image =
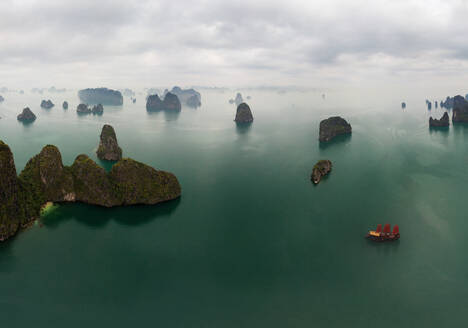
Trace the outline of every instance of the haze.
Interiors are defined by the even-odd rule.
[[[94,86],[123,87],[147,87],[160,85],[253,86],[296,86],[319,87],[342,85],[377,84],[460,85],[467,79],[468,45],[464,42],[468,24],[468,4],[464,1],[383,1],[306,1],[296,0],[286,1],[167,1],[89,0],[75,1],[53,0],[2,0],[0,4],[0,86],[23,88],[36,86],[79,87]]]

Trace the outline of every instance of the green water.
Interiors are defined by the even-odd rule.
[[[196,110],[185,107],[179,115],[147,114],[141,94],[134,105],[127,98],[123,107],[106,107],[103,116],[76,116],[76,93],[43,95],[7,93],[0,107],[0,136],[13,150],[18,171],[47,143],[59,146],[65,164],[69,165],[80,152],[94,157],[102,124],[109,123],[114,126],[124,155],[176,174],[183,188],[182,199],[159,206],[106,209],[78,204],[58,206],[38,223],[9,242],[0,244],[0,314],[2,327],[121,327],[136,326],[175,327],[372,327],[418,327],[465,326],[468,307],[467,215],[468,151],[468,127],[457,126],[445,131],[429,131],[423,95],[405,99],[409,105],[405,111],[400,108],[401,97],[397,95],[376,96],[365,101],[358,95],[330,93],[325,101],[316,93],[285,93],[246,91],[256,120],[250,128],[236,128],[233,121],[235,108],[226,102],[236,94],[202,90],[203,106]],[[319,120],[338,113],[353,125],[353,135],[321,148],[317,141]],[[363,238],[368,229],[387,222],[400,225],[401,241],[389,244],[373,244]],[[333,161],[333,172],[316,187],[310,181],[311,170],[316,161],[325,158]],[[26,126],[16,121],[16,116],[28,104],[39,118],[32,124]],[[50,98],[58,105],[50,110],[39,109],[41,98]],[[66,99],[71,103],[67,112],[62,109],[61,102]],[[443,111],[433,110],[437,117]]]

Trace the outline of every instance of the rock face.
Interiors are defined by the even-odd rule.
[[[27,107],[23,109],[22,113],[17,116],[17,120],[19,121],[26,122],[32,122],[36,119],[36,115]]]
[[[71,171],[73,176],[73,183],[76,199],[81,202],[107,207],[115,206],[122,203],[115,191],[113,184],[109,178],[106,171],[87,156],[82,154],[77,157],[71,167]]]
[[[179,87],[175,86],[170,92],[178,97],[181,103],[185,104],[187,106],[195,108],[201,106],[201,97],[200,93],[193,89],[182,89]]]
[[[326,175],[331,171],[332,167],[332,162],[329,160],[319,160],[313,168],[312,174],[311,175],[311,179],[314,184],[318,184],[321,180],[322,177]]]
[[[103,104],[99,104],[94,106],[93,106],[92,110],[91,110],[93,114],[98,115],[102,115],[104,110],[103,106],[101,105]]]
[[[352,130],[351,125],[347,121],[337,115],[336,117],[331,117],[320,122],[320,126],[319,139],[322,142],[327,142],[331,140],[338,135],[351,134]]]
[[[429,126],[432,127],[448,127],[449,125],[449,117],[447,112],[445,112],[441,118],[442,119],[434,119],[431,117],[430,116],[429,122]]]
[[[68,109],[68,102],[66,101],[64,101],[62,106],[64,110],[65,109]]]
[[[452,122],[455,123],[468,123],[468,101],[463,98],[462,96],[458,95],[453,98],[454,99],[453,104]]]
[[[180,111],[181,109],[181,104],[179,98],[178,99],[177,95],[173,94],[170,92],[169,92],[165,95],[164,99],[163,104],[165,110],[170,111]]]
[[[77,107],[77,113],[80,114],[89,114],[91,113],[91,109],[87,106],[89,105],[83,104],[79,104]]]
[[[42,100],[41,105],[40,105],[42,108],[49,109],[53,107],[54,107],[54,105],[51,100]]]
[[[253,122],[253,118],[251,110],[249,106],[245,103],[241,103],[237,108],[237,110],[235,120],[236,123],[249,123]]]
[[[154,95],[148,96],[146,106],[147,111],[159,111],[163,110],[168,111],[180,111],[181,109],[181,104],[177,96],[169,92],[167,92],[165,96],[163,101],[162,102],[158,95]]]
[[[118,161],[122,159],[122,150],[118,144],[116,135],[114,130],[112,126],[108,125],[104,125],[100,137],[100,143],[98,148],[97,153],[98,158],[102,160],[113,161]]]
[[[0,141],[0,241],[6,240],[17,232],[21,224],[21,219],[24,219],[24,212],[21,205],[21,193],[19,180],[17,179],[16,170],[14,163],[13,155],[7,145]]]
[[[115,106],[119,106],[123,104],[123,97],[120,91],[113,90],[105,88],[97,88],[93,89],[89,88],[89,89],[80,90],[78,93],[79,98],[83,103],[92,104],[99,104]]]
[[[55,146],[49,145],[44,147],[40,153],[29,160],[21,174],[17,177],[12,153],[7,145],[0,141],[0,242],[14,235],[19,229],[38,217],[40,213],[41,206],[47,202],[82,202],[107,207],[142,204],[151,205],[171,200],[179,197],[181,193],[181,187],[176,177],[171,173],[160,171],[131,159],[123,159],[116,163],[109,174],[86,155],[78,155],[72,166],[68,167],[63,165],[60,152]]]
[[[160,111],[164,109],[163,103],[162,101],[157,94],[153,95],[148,96],[146,106],[147,111],[151,111],[149,112],[156,111]]]
[[[116,187],[117,193],[122,201],[121,205],[130,205],[143,204],[150,205],[174,199],[179,197],[181,193],[181,189],[177,178],[171,173],[162,171],[158,171],[151,167],[130,159],[123,159],[113,166],[109,175],[111,180]]]

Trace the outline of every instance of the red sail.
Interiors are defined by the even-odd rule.
[[[399,226],[397,225],[395,225],[393,229],[393,234],[399,234]]]
[[[390,224],[389,225],[388,223],[384,225],[383,232],[386,233],[390,233],[391,229]]]
[[[379,233],[382,231],[382,226],[383,225],[379,224],[377,226],[376,232]]]

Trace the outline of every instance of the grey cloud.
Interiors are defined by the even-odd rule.
[[[96,75],[103,81],[160,83],[184,80],[188,83],[199,84],[200,80],[212,83],[231,83],[236,79],[261,73],[266,80],[272,79],[284,81],[293,77],[309,81],[311,76],[320,78],[353,72],[379,71],[388,73],[429,71],[445,72],[468,59],[468,47],[464,42],[468,24],[465,18],[468,10],[463,1],[388,1],[384,0],[368,1],[311,1],[293,0],[287,1],[265,0],[231,2],[211,0],[190,1],[186,0],[172,1],[86,0],[78,1],[65,0],[19,1],[5,0],[0,3],[0,71],[13,80],[15,67],[22,66],[18,71],[40,76],[44,71]],[[58,79],[64,75],[56,73]],[[49,74],[51,80],[55,74]]]

